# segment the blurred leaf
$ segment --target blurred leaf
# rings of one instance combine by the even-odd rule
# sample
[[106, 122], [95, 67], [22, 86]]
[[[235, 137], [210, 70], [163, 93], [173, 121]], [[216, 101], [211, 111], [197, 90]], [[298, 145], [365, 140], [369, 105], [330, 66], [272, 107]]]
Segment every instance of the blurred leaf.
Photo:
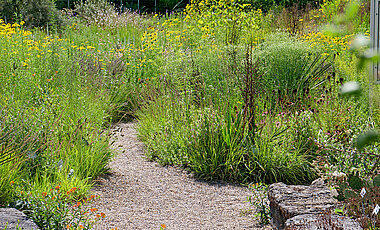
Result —
[[352, 20], [356, 17], [357, 17], [360, 6], [355, 0], [354, 2], [352, 2], [346, 7], [346, 11], [345, 16], [346, 16], [346, 20]]
[[380, 175], [378, 175], [374, 177], [373, 180], [373, 185], [376, 186], [380, 186]]
[[361, 92], [361, 87], [359, 83], [355, 81], [351, 81], [342, 85], [342, 87], [340, 89], [340, 94], [343, 96], [348, 96], [359, 95]]
[[360, 149], [361, 149], [375, 141], [379, 140], [380, 136], [377, 130], [372, 129], [358, 136], [357, 141], [357, 148]]
[[346, 17], [344, 16], [346, 15], [340, 14], [338, 15], [334, 18], [334, 24], [339, 25], [345, 24], [347, 21]]
[[364, 56], [359, 56], [359, 61], [357, 65], [357, 71], [359, 72], [363, 70], [368, 62], [368, 58], [367, 60]]
[[324, 26], [323, 30], [324, 34], [334, 37], [334, 36], [338, 36], [342, 34], [343, 32], [341, 28], [334, 24], [328, 24]]
[[350, 48], [351, 50], [356, 51], [354, 50], [359, 50], [370, 45], [370, 40], [363, 34], [358, 34], [352, 42]]
[[[352, 189], [359, 190], [362, 188], [363, 184], [362, 180], [357, 176], [355, 175], [350, 175], [348, 179], [349, 184]], [[346, 195], [345, 193], [345, 197], [348, 198]]]
[[345, 190], [344, 192], [344, 196], [346, 199], [349, 198], [355, 198], [359, 195], [358, 194], [351, 190]]

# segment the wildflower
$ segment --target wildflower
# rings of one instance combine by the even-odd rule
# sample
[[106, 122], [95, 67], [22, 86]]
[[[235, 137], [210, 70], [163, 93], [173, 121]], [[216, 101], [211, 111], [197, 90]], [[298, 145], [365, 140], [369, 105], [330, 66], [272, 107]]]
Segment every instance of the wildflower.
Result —
[[66, 229], [71, 229], [72, 228], [71, 224], [70, 224], [66, 226]]
[[83, 225], [79, 225], [80, 230], [81, 229], [84, 229], [84, 226]]
[[50, 199], [53, 200], [57, 197], [54, 196]]
[[91, 212], [95, 212], [99, 209], [95, 208], [91, 208], [90, 210]]
[[166, 225], [165, 224], [161, 224], [161, 228], [164, 229], [166, 229]]
[[100, 213], [100, 216], [103, 218], [105, 218], [105, 214], [104, 213]]
[[47, 192], [42, 192], [43, 197], [44, 196], [47, 196]]
[[58, 186], [55, 187], [56, 190], [59, 190], [60, 188], [59, 184]]
[[77, 202], [77, 204], [72, 207], [78, 207], [82, 205], [82, 203], [81, 202]]
[[10, 181], [10, 185], [13, 185], [15, 183], [12, 179], [12, 181]]
[[68, 195], [76, 191], [78, 189], [75, 187], [71, 188], [67, 193], [67, 195]]

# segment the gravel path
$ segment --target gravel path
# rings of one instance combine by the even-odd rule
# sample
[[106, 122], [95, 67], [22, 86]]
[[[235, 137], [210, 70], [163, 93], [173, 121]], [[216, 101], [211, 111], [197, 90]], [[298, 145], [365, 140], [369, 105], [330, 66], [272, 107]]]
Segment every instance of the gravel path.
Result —
[[246, 187], [229, 185], [225, 183], [210, 183], [197, 180], [192, 175], [181, 169], [174, 167], [163, 167], [154, 162], [146, 161], [143, 150], [143, 144], [136, 139], [135, 123], [118, 123], [112, 130], [114, 142], [111, 147], [120, 153], [110, 164], [111, 173], [97, 182], [91, 193], [101, 196], [92, 206], [97, 208], [106, 214], [106, 218], [94, 228], [99, 229], [110, 229], [116, 227], [120, 230], [129, 229], [159, 229], [162, 223], [169, 229], [181, 230], [186, 229], [261, 229], [251, 212], [243, 212], [252, 208], [246, 200], [251, 193]]

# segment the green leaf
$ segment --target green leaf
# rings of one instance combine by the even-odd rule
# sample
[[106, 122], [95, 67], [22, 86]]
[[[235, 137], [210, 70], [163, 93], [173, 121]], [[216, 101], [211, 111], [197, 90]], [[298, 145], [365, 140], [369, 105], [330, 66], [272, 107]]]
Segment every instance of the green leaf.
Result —
[[344, 197], [347, 199], [351, 198], [355, 198], [358, 197], [358, 194], [351, 190], [345, 190], [344, 193]]
[[368, 145], [369, 145], [374, 142], [379, 140], [380, 136], [377, 130], [372, 129], [358, 136], [356, 143], [358, 149], [362, 149]]
[[356, 16], [357, 17], [360, 6], [357, 2], [356, 3], [355, 1], [351, 3], [347, 6], [345, 14], [346, 18], [346, 20], [351, 21], [349, 20], [353, 20]]
[[[352, 189], [359, 190], [363, 187], [363, 183], [361, 179], [357, 176], [353, 175], [350, 175], [348, 179], [349, 184]], [[345, 196], [347, 199], [346, 193]]]
[[332, 24], [327, 24], [329, 25], [324, 26], [323, 30], [324, 34], [331, 36], [338, 36], [342, 34], [343, 32], [341, 28], [336, 25]]
[[336, 213], [334, 214], [343, 215], [344, 213], [343, 209], [336, 208], [334, 211]]
[[373, 185], [376, 186], [380, 186], [380, 175], [378, 175], [374, 177], [373, 180]]

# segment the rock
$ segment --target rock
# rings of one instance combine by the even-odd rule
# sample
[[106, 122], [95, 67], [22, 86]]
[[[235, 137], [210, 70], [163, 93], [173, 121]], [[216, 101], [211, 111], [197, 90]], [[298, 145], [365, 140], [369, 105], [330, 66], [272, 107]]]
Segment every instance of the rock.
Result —
[[285, 230], [305, 230], [303, 229], [312, 230], [318, 230], [322, 229], [329, 230], [329, 229], [333, 230], [345, 230], [343, 229], [352, 230], [360, 230], [362, 229], [359, 223], [345, 216], [341, 216], [334, 214], [327, 213], [329, 214], [309, 214], [299, 215], [289, 219], [285, 223]]
[[323, 180], [318, 179], [309, 186], [299, 185], [287, 185], [283, 183], [279, 183], [273, 184], [269, 187], [268, 194], [273, 223], [278, 229], [283, 229], [287, 220], [298, 215], [309, 214], [318, 214], [327, 212], [335, 208], [337, 201], [333, 197], [330, 190], [325, 186]]
[[18, 210], [13, 208], [0, 208], [0, 229], [5, 229], [6, 225], [8, 230], [12, 230], [25, 229], [29, 230], [33, 229], [34, 230], [38, 230], [39, 228], [33, 221], [28, 218], [25, 214]]
[[347, 175], [344, 173], [336, 171], [334, 171], [334, 172], [330, 174], [332, 178], [338, 180], [342, 180], [347, 178]]

